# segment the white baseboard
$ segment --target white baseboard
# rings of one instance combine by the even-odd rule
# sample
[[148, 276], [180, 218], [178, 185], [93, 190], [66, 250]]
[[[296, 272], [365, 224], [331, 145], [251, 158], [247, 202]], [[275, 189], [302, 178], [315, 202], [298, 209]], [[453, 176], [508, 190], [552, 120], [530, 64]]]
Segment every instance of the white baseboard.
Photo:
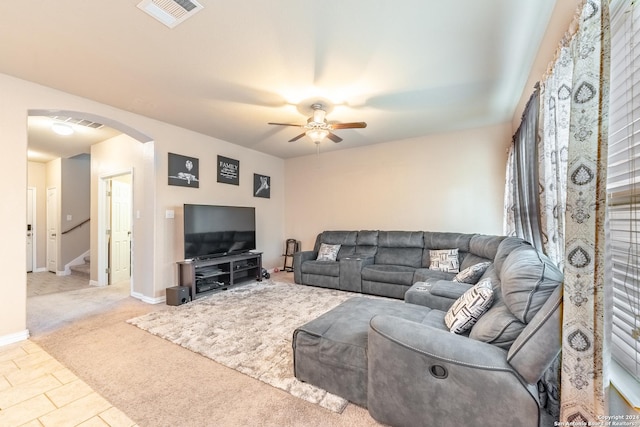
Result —
[[27, 340], [29, 337], [29, 331], [27, 328], [23, 331], [12, 334], [0, 336], [0, 347], [11, 344], [21, 341]]
[[47, 271], [46, 267], [40, 267], [42, 268], [37, 268], [32, 271], [32, 272], [36, 273], [41, 272], [47, 272]]
[[98, 281], [94, 280], [90, 280], [89, 283], [90, 286], [99, 287], [105, 287], [108, 285], [101, 285]]
[[56, 271], [56, 275], [59, 276], [67, 276], [71, 274], [71, 271], [69, 270], [66, 270], [62, 271]]
[[159, 304], [164, 303], [166, 302], [166, 298], [165, 296], [153, 298], [145, 296], [142, 294], [135, 292], [131, 292], [131, 296], [144, 302], [150, 304]]

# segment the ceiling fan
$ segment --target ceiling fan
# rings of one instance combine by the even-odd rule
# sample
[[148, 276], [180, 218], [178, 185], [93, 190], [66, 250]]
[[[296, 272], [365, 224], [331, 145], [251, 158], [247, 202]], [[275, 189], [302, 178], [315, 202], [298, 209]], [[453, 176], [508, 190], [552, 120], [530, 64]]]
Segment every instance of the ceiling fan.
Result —
[[290, 143], [308, 135], [315, 144], [318, 144], [326, 137], [337, 143], [344, 140], [332, 132], [333, 130], [355, 128], [366, 128], [367, 124], [364, 122], [338, 123], [329, 123], [326, 119], [326, 108], [320, 103], [315, 103], [311, 105], [313, 116], [309, 117], [306, 124], [277, 123], [269, 122], [268, 125], [292, 126], [304, 128], [304, 132], [289, 140]]

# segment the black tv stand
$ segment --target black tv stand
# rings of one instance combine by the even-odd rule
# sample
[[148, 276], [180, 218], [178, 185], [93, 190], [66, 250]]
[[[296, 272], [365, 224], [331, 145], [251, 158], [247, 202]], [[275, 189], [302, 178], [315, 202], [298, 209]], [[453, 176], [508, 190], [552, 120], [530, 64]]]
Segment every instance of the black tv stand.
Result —
[[225, 290], [238, 284], [253, 280], [261, 281], [262, 277], [262, 253], [255, 253], [249, 252], [241, 254], [217, 257], [205, 259], [178, 262], [178, 284], [189, 288], [192, 300], [220, 291]]

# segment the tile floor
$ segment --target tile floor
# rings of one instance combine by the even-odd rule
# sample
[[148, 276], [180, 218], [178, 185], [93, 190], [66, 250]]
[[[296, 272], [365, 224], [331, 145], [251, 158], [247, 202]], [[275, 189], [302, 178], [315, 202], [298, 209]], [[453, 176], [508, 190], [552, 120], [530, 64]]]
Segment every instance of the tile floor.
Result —
[[125, 414], [113, 406], [36, 344], [29, 340], [0, 347], [0, 426], [5, 427], [21, 426], [38, 427], [58, 427], [71, 426], [94, 427], [102, 426], [121, 427], [137, 426]]

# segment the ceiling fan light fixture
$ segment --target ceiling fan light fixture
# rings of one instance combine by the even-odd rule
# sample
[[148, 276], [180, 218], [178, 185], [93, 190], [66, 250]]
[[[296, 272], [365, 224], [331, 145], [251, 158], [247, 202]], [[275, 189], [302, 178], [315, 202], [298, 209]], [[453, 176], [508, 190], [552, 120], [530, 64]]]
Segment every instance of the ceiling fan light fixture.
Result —
[[320, 144], [327, 136], [329, 133], [329, 131], [325, 129], [311, 129], [307, 131], [306, 130], [306, 135], [316, 144]]
[[74, 133], [74, 131], [72, 127], [66, 124], [62, 123], [53, 123], [51, 127], [54, 132], [59, 135], [66, 136], [70, 135]]
[[326, 112], [322, 109], [319, 107], [315, 108], [314, 107], [313, 116], [313, 122], [317, 123], [318, 124], [322, 124], [325, 122], [325, 118]]

